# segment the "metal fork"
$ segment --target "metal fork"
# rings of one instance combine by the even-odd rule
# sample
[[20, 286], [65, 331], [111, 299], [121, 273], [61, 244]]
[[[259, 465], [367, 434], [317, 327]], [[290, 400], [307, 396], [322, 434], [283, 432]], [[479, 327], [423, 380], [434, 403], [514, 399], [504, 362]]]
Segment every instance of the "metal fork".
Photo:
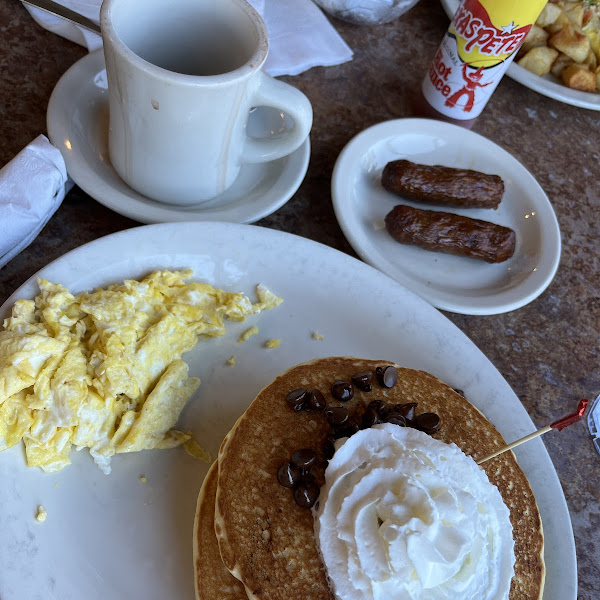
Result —
[[20, 0], [24, 3], [35, 7], [57, 16], [61, 17], [70, 21], [95, 33], [99, 34], [102, 33], [98, 24], [74, 11], [63, 6], [52, 0]]

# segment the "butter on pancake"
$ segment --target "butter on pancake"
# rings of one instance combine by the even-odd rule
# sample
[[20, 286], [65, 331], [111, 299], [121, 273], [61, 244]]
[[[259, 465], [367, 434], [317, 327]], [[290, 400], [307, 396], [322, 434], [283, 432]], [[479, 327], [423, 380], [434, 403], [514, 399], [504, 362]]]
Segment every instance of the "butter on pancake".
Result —
[[[219, 468], [214, 521], [221, 561], [215, 558], [215, 568], [222, 563], [243, 584], [250, 599], [273, 600], [333, 600], [315, 538], [312, 512], [295, 504], [292, 493], [277, 482], [277, 470], [298, 448], [313, 448], [317, 453], [319, 467], [314, 470], [315, 481], [321, 487], [324, 482], [324, 442], [331, 429], [322, 411], [293, 411], [284, 400], [291, 390], [317, 387], [325, 396], [328, 406], [342, 406], [331, 394], [330, 385], [337, 380], [350, 381], [353, 375], [394, 363], [346, 357], [333, 357], [314, 360], [294, 367], [283, 373], [261, 391], [224, 440], [219, 453]], [[418, 402], [418, 413], [433, 412], [439, 415], [442, 425], [434, 438], [445, 443], [454, 442], [463, 452], [476, 460], [506, 444], [500, 434], [475, 407], [449, 386], [426, 372], [398, 367], [399, 379], [392, 388], [384, 388], [375, 383], [371, 392], [365, 392], [355, 388], [353, 398], [342, 404], [352, 413], [360, 414], [371, 400], [380, 399], [390, 404]], [[528, 482], [512, 453], [507, 452], [482, 465], [490, 481], [496, 486], [509, 510], [515, 546], [515, 572], [510, 589], [509, 600], [536, 600], [542, 596], [544, 574], [542, 526], [536, 502]]]

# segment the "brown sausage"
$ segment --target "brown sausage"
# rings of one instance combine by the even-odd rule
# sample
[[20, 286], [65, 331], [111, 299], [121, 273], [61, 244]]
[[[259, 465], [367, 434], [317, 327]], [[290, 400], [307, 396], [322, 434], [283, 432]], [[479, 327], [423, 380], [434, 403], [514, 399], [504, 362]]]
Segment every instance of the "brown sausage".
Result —
[[400, 195], [409, 200], [430, 204], [460, 207], [497, 208], [502, 198], [504, 191], [504, 182], [499, 176], [486, 174], [471, 170], [454, 168], [442, 166], [430, 166], [418, 164], [405, 160], [397, 160], [386, 164], [382, 174], [382, 185], [387, 190]]
[[419, 246], [429, 250], [481, 259], [490, 263], [502, 262], [510, 258], [515, 251], [516, 235], [512, 229], [485, 221], [445, 212], [418, 209], [405, 205], [397, 205], [385, 218], [386, 228], [392, 237], [401, 243]]

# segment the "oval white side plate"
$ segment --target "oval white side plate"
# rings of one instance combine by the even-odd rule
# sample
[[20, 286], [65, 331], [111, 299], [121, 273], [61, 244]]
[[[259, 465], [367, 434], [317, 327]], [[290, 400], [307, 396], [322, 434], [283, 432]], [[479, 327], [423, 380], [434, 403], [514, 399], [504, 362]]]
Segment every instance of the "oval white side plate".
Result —
[[[347, 239], [362, 259], [398, 281], [440, 309], [467, 314], [495, 314], [514, 310], [535, 299], [550, 283], [558, 266], [561, 246], [558, 222], [548, 198], [531, 174], [510, 154], [486, 138], [458, 126], [428, 119], [400, 119], [374, 125], [353, 138], [340, 153], [332, 176], [332, 197], [336, 216]], [[490, 264], [479, 260], [434, 252], [396, 242], [385, 229], [384, 218], [396, 204], [407, 204], [426, 209], [443, 210], [504, 225], [515, 230], [517, 237], [516, 251], [512, 258], [502, 263]], [[409, 202], [381, 187], [381, 173], [386, 163], [397, 159], [407, 159], [418, 163], [471, 169], [501, 176], [505, 184], [505, 193], [498, 209], [460, 209], [436, 207]]]

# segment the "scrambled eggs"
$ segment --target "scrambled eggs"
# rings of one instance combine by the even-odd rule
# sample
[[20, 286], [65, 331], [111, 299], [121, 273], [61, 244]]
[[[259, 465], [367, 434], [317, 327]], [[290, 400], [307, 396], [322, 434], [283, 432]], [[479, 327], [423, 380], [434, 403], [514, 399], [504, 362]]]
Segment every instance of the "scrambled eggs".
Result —
[[194, 273], [187, 269], [179, 272], [157, 271], [138, 282], [133, 280], [75, 296], [62, 286], [38, 278], [40, 293], [34, 300], [17, 300], [0, 334], [0, 452], [24, 440], [27, 464], [51, 473], [70, 465], [70, 448], [87, 448], [102, 471], [109, 474], [113, 454], [155, 448], [171, 448], [190, 440], [190, 435], [173, 429], [182, 409], [199, 385], [199, 379], [188, 376], [188, 367], [180, 357], [195, 346], [200, 335], [213, 337], [224, 335], [223, 318], [242, 321], [247, 316], [277, 306], [282, 300], [262, 285], [257, 286], [258, 303], [253, 304], [244, 294], [227, 292], [204, 283], [185, 283]]
[[38, 508], [37, 513], [35, 519], [40, 523], [46, 522], [45, 521], [47, 517], [47, 513], [43, 506], [41, 504]]
[[247, 341], [250, 337], [258, 334], [258, 329], [256, 326], [252, 326], [244, 332], [243, 332], [241, 336], [239, 337], [238, 342], [239, 343]]

